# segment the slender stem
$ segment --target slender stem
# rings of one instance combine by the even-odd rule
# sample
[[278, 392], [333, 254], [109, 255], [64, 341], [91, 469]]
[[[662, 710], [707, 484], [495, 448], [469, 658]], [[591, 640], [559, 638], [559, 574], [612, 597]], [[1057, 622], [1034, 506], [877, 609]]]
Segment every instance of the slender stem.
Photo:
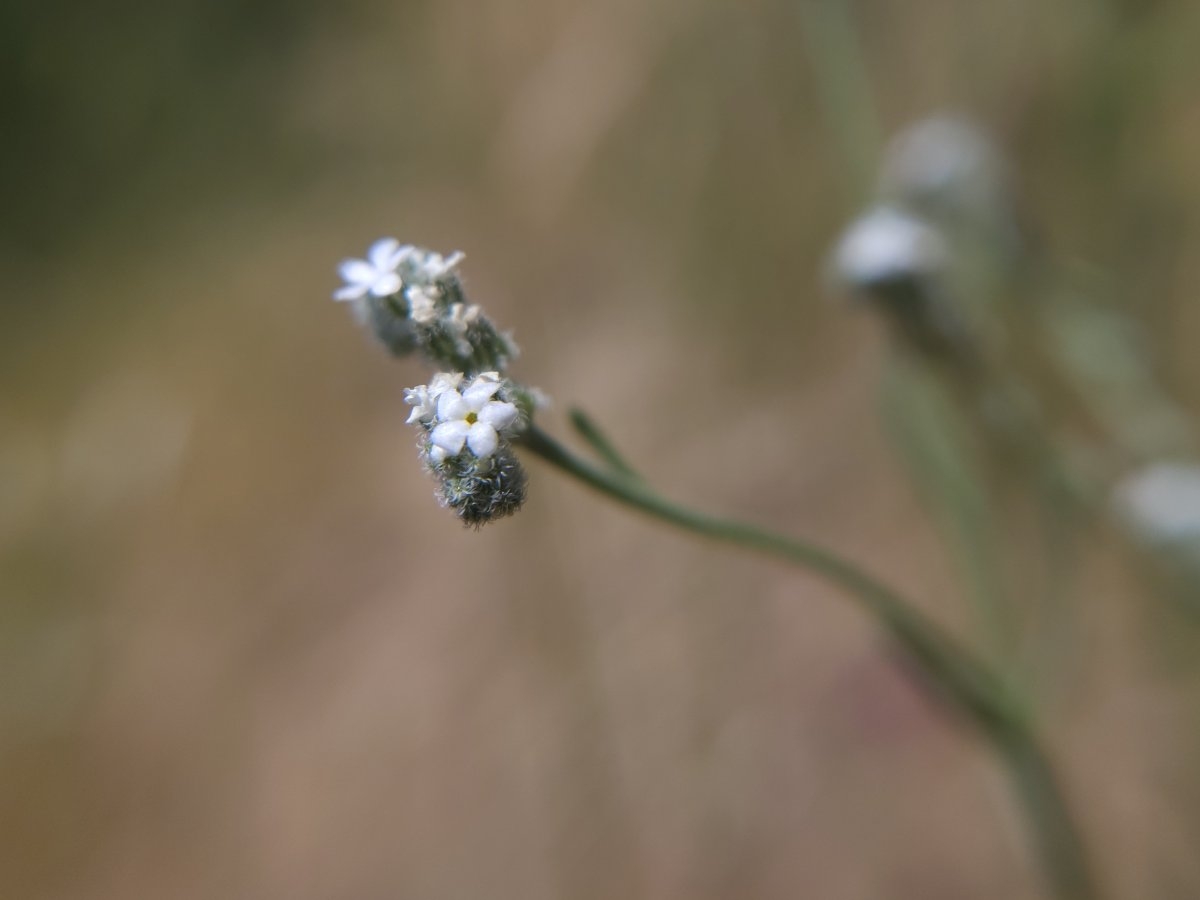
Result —
[[616, 448], [599, 427], [585, 412], [578, 408], [572, 408], [569, 415], [571, 423], [578, 433], [613, 471], [630, 478], [641, 478], [636, 471]]
[[795, 6], [801, 20], [801, 32], [814, 69], [816, 86], [825, 119], [834, 134], [838, 154], [842, 157], [846, 191], [852, 206], [857, 206], [868, 196], [875, 172], [880, 139], [871, 84], [853, 12], [847, 0], [804, 0]]
[[851, 595], [909, 655], [922, 672], [979, 731], [1005, 765], [1031, 826], [1032, 838], [1055, 896], [1067, 900], [1089, 900], [1096, 897], [1081, 843], [1047, 757], [1039, 745], [1024, 714], [995, 675], [896, 592], [852, 564], [814, 546], [748, 524], [713, 517], [670, 502], [619, 471], [605, 471], [580, 458], [533, 425], [521, 438], [521, 444], [539, 457], [613, 499], [690, 532], [787, 560], [825, 578]]

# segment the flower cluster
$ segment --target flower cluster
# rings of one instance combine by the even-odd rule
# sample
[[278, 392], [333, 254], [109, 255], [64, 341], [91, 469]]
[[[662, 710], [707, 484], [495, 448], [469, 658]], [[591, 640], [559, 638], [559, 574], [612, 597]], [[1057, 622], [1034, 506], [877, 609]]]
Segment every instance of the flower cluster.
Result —
[[468, 371], [503, 370], [519, 351], [509, 335], [499, 333], [477, 305], [468, 303], [456, 271], [465, 256], [457, 251], [448, 257], [410, 245], [402, 245], [392, 237], [376, 241], [369, 249], [366, 259], [345, 259], [338, 270], [346, 284], [334, 293], [334, 300], [349, 303], [358, 321], [398, 357], [419, 350], [438, 367]]
[[846, 229], [833, 255], [833, 268], [840, 285], [854, 298], [864, 300], [890, 320], [903, 343], [930, 357], [974, 365], [986, 336], [982, 332], [989, 318], [981, 305], [996, 292], [1002, 273], [1010, 269], [1011, 255], [1020, 252], [1002, 159], [986, 136], [967, 121], [941, 115], [918, 123], [895, 138], [883, 154], [876, 203]]
[[538, 392], [515, 383], [503, 374], [518, 351], [510, 336], [499, 332], [477, 306], [468, 301], [456, 271], [464, 256], [455, 252], [448, 257], [387, 238], [374, 242], [364, 259], [346, 259], [338, 269], [345, 284], [334, 293], [334, 300], [349, 303], [358, 321], [398, 357], [418, 351], [439, 370], [429, 383], [405, 390], [405, 400], [412, 408], [407, 421], [420, 429], [419, 448], [424, 464], [438, 482], [437, 496], [465, 523], [475, 527], [519, 510], [525, 495], [525, 476], [511, 443], [529, 423], [535, 408], [543, 403]]

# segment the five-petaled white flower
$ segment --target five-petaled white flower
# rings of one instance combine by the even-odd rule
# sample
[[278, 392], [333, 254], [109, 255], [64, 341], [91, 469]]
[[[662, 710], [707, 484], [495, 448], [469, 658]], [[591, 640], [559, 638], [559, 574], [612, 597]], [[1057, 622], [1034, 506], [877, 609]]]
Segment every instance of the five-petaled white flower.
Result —
[[367, 253], [367, 259], [345, 259], [339, 267], [339, 273], [347, 283], [333, 294], [334, 299], [340, 301], [357, 300], [368, 293], [376, 297], [385, 297], [396, 293], [402, 288], [402, 280], [397, 271], [399, 266], [415, 249], [410, 245], [401, 245], [394, 238], [383, 238], [372, 244]]
[[465, 390], [447, 389], [437, 399], [436, 419], [438, 423], [430, 433], [431, 457], [436, 462], [446, 455], [455, 456], [461, 452], [465, 444], [476, 457], [483, 459], [492, 455], [498, 447], [500, 432], [516, 422], [518, 411], [514, 404], [491, 399], [501, 387], [497, 374], [488, 372], [476, 377]]

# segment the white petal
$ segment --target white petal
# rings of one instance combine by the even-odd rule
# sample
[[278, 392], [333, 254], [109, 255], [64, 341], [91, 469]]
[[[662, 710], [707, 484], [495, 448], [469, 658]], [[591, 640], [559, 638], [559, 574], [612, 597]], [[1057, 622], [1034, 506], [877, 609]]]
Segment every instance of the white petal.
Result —
[[482, 382], [477, 379], [463, 392], [462, 396], [469, 409], [479, 411], [502, 386], [497, 382]]
[[438, 397], [437, 416], [440, 421], [445, 422], [464, 419], [471, 409], [457, 391], [450, 390], [443, 393]]
[[471, 429], [463, 420], [457, 420], [437, 425], [430, 434], [431, 444], [441, 448], [451, 455], [456, 455], [461, 451]]
[[494, 453], [498, 444], [498, 433], [492, 426], [481, 421], [476, 423], [470, 427], [466, 437], [466, 443], [474, 454], [481, 459], [488, 457]]
[[461, 373], [436, 373], [429, 386], [429, 392], [431, 397], [436, 398], [448, 391], [456, 391], [465, 376]]
[[367, 285], [363, 284], [350, 284], [338, 289], [333, 295], [333, 299], [337, 301], [351, 301], [361, 298], [367, 291]]
[[428, 324], [437, 318], [438, 313], [435, 302], [435, 298], [430, 291], [419, 286], [414, 286], [407, 289], [406, 293], [409, 303], [409, 314], [411, 319], [419, 324]]
[[406, 422], [411, 424], [432, 415], [434, 411], [434, 403], [426, 386], [422, 385], [415, 388], [405, 390], [405, 402], [414, 407]]
[[397, 264], [396, 254], [399, 247], [399, 242], [393, 238], [382, 238], [373, 243], [369, 249], [367, 256], [372, 265], [378, 270], [385, 272], [393, 270]]
[[401, 277], [393, 272], [388, 274], [383, 274], [376, 278], [370, 288], [370, 292], [375, 296], [380, 297], [390, 296], [398, 292], [402, 285]]
[[345, 281], [351, 284], [368, 286], [377, 277], [378, 273], [374, 266], [363, 260], [357, 259], [345, 259], [339, 266], [339, 274]]
[[460, 251], [454, 251], [448, 258], [444, 259], [441, 263], [439, 275], [447, 273], [457, 267], [465, 258], [465, 254]]
[[446, 460], [448, 454], [442, 447], [434, 445], [430, 447], [427, 455], [431, 463], [435, 465], [439, 465]]
[[450, 308], [450, 315], [447, 324], [453, 332], [460, 335], [466, 332], [467, 327], [467, 323], [463, 318], [463, 313], [464, 305], [461, 303], [454, 303]]
[[512, 403], [493, 401], [485, 404], [478, 414], [478, 421], [491, 426], [498, 430], [502, 430], [514, 422], [518, 414], [517, 407]]

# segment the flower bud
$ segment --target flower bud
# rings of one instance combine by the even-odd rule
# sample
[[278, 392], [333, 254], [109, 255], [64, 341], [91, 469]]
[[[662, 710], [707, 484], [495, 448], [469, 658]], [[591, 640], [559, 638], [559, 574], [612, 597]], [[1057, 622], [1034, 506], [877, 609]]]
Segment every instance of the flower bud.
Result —
[[480, 459], [469, 454], [450, 457], [431, 467], [439, 481], [437, 495], [440, 502], [453, 510], [465, 525], [477, 528], [494, 520], [513, 514], [521, 508], [526, 496], [526, 475], [511, 447], [507, 443], [485, 459]]
[[1009, 175], [1003, 158], [989, 138], [969, 120], [954, 115], [938, 115], [920, 120], [894, 137], [886, 148], [880, 179], [880, 191], [885, 196], [933, 215], [977, 223], [993, 220], [1009, 212]]
[[946, 285], [948, 250], [939, 232], [915, 216], [888, 206], [880, 206], [862, 216], [847, 229], [835, 250], [833, 264], [838, 280], [853, 297], [869, 302], [887, 317], [905, 341], [923, 353], [939, 357], [953, 356], [965, 361], [972, 353], [972, 342], [958, 311], [952, 305]]

